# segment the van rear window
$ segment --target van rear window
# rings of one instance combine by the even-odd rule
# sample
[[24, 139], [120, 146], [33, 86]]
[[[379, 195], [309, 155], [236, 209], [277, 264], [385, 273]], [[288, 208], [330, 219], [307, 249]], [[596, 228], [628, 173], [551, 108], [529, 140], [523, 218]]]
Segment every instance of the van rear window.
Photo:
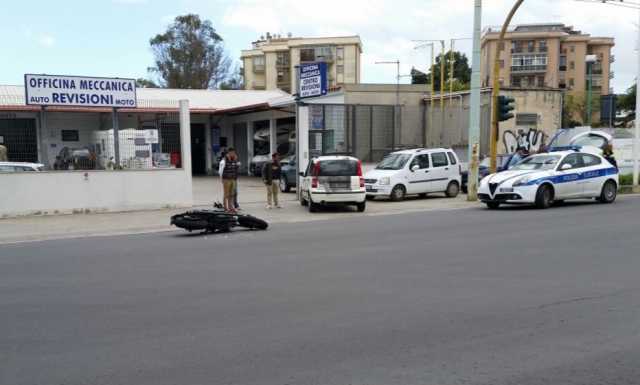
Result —
[[317, 176], [355, 176], [358, 174], [357, 167], [357, 162], [352, 160], [325, 160], [320, 162], [319, 173]]

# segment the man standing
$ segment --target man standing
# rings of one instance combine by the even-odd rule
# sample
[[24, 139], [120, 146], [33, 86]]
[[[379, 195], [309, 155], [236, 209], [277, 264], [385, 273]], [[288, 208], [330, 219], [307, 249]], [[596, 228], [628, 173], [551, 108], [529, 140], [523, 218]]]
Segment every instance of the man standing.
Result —
[[281, 208], [278, 201], [278, 183], [281, 173], [281, 165], [278, 153], [273, 153], [271, 161], [264, 164], [262, 170], [262, 177], [266, 187], [267, 193], [267, 209], [271, 209], [272, 207]]
[[225, 157], [220, 163], [219, 168], [219, 173], [221, 177], [223, 190], [223, 203], [226, 212], [237, 212], [233, 201], [236, 200], [236, 191], [239, 165], [237, 161], [237, 156], [235, 151], [233, 148], [229, 148]]
[[8, 160], [8, 152], [6, 146], [5, 146], [2, 144], [0, 144], [0, 161], [5, 162], [9, 161]]

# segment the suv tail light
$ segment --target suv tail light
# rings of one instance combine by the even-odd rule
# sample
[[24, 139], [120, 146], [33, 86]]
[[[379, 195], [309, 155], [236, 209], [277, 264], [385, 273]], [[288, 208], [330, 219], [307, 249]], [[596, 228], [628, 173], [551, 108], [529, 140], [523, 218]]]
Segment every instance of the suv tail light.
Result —
[[312, 177], [311, 183], [311, 187], [314, 188], [318, 188], [318, 178], [314, 176], [315, 177]]
[[359, 178], [360, 184], [360, 188], [364, 188], [365, 186], [365, 181], [363, 177], [361, 177]]
[[361, 160], [358, 160], [357, 167], [357, 175], [360, 177], [364, 176], [363, 175], [362, 166], [362, 164]]

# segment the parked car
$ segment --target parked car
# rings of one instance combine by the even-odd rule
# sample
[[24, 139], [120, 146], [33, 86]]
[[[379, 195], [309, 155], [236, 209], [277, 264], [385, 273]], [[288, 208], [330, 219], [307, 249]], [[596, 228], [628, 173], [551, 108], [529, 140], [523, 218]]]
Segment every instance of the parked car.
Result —
[[297, 165], [296, 161], [295, 156], [293, 156], [281, 161], [281, 174], [279, 182], [280, 191], [284, 193], [289, 192], [291, 189], [296, 187], [297, 169]]
[[96, 154], [88, 148], [75, 148], [63, 147], [56, 158], [54, 165], [54, 170], [91, 170], [96, 169]]
[[597, 153], [598, 148], [591, 147], [580, 150], [557, 151], [529, 156], [508, 170], [489, 175], [481, 180], [477, 197], [491, 209], [496, 209], [502, 204], [534, 204], [539, 208], [548, 208], [552, 203], [572, 199], [595, 198], [604, 203], [612, 203], [616, 198], [618, 183], [618, 169]]
[[[514, 154], [497, 154], [497, 171], [503, 171], [507, 169], [511, 165]], [[478, 176], [478, 182], [486, 176], [490, 174], [490, 157], [486, 157], [479, 163]], [[468, 170], [461, 172], [461, 191], [466, 194], [467, 193], [468, 175]]]
[[392, 200], [397, 201], [403, 200], [407, 195], [419, 194], [424, 197], [427, 193], [443, 192], [449, 197], [454, 197], [458, 195], [461, 186], [460, 163], [458, 158], [453, 150], [442, 148], [416, 149], [397, 151], [386, 156], [376, 167], [365, 175], [366, 195], [371, 198], [379, 196], [388, 197]]
[[0, 173], [28, 172], [38, 172], [44, 170], [44, 165], [39, 163], [19, 162], [0, 162]]
[[306, 171], [302, 173], [301, 192], [301, 205], [309, 207], [309, 212], [316, 212], [321, 205], [330, 204], [356, 205], [359, 212], [365, 211], [366, 205], [366, 195], [361, 160], [348, 156], [321, 156], [311, 160]]

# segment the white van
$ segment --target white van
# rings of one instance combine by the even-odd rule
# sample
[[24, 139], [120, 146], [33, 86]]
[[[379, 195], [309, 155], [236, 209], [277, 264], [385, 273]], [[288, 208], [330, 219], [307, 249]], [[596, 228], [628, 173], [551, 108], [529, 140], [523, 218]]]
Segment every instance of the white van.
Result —
[[433, 149], [416, 149], [397, 151], [388, 155], [379, 163], [375, 169], [365, 173], [365, 185], [367, 197], [372, 198], [378, 196], [388, 197], [396, 202], [402, 200], [408, 195], [418, 194], [422, 196], [431, 193], [444, 192], [448, 198], [458, 196], [461, 184], [461, 169], [459, 159], [453, 150], [441, 148]]

